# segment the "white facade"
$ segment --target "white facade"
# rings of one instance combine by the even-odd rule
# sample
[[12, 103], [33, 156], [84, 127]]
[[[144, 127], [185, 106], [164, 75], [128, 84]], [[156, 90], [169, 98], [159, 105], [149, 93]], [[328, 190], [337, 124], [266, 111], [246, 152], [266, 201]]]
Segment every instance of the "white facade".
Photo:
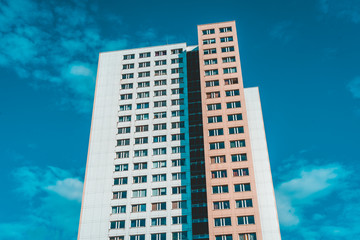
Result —
[[[100, 54], [89, 149], [86, 172], [81, 216], [78, 239], [87, 240], [121, 239], [142, 240], [138, 235], [145, 235], [145, 239], [156, 239], [150, 234], [161, 233], [166, 233], [166, 239], [172, 239], [172, 234], [178, 232], [187, 232], [187, 239], [191, 239], [191, 200], [189, 146], [187, 99], [186, 56], [184, 52], [186, 48], [186, 43], [154, 47], [110, 52]], [[152, 218], [166, 217], [166, 226], [152, 226]], [[172, 209], [173, 201], [186, 201], [186, 209]], [[156, 211], [152, 209], [152, 204], [166, 202], [166, 210]], [[146, 203], [146, 211], [140, 212], [133, 212], [133, 205]], [[166, 188], [166, 195], [158, 196], [152, 196], [155, 188]], [[186, 224], [176, 224], [172, 218], [178, 216], [186, 216]], [[166, 181], [153, 182], [153, 175], [166, 174]], [[117, 206], [126, 206], [125, 213], [113, 213], [112, 207]], [[186, 187], [186, 193], [174, 194], [172, 187]], [[113, 193], [126, 191], [126, 198], [114, 199]], [[135, 197], [135, 190], [146, 190], [146, 197]], [[173, 166], [172, 160], [183, 159], [185, 166]], [[175, 173], [184, 173], [186, 178], [179, 180], [173, 180]], [[140, 183], [134, 183], [137, 176], [146, 176], [146, 182]], [[147, 137], [147, 143], [141, 144], [135, 144], [135, 139]], [[147, 150], [147, 156], [134, 156], [137, 150]], [[147, 169], [136, 169], [135, 163], [147, 163]], [[166, 123], [166, 129], [160, 130], [155, 130], [154, 125]], [[148, 131], [136, 132], [136, 127], [148, 125]], [[177, 150], [172, 148], [184, 146], [186, 152], [178, 153], [171, 153]], [[145, 219], [145, 227], [131, 226], [133, 220], [138, 220], [137, 224], [143, 225], [143, 220], [139, 219]], [[166, 137], [166, 141], [160, 143], [153, 139], [157, 136]], [[127, 178], [127, 184], [118, 184], [116, 178]], [[155, 155], [157, 149], [166, 148], [166, 154]], [[167, 165], [156, 169], [157, 161], [165, 161]], [[155, 102], [166, 101], [166, 106], [160, 107], [155, 107]], [[166, 85], [154, 85], [156, 80], [166, 80]], [[155, 97], [155, 92], [166, 90], [166, 95]], [[119, 134], [118, 129], [130, 127], [130, 132], [126, 132]], [[184, 140], [175, 140], [178, 136], [171, 135], [184, 133]], [[179, 122], [183, 122], [184, 128], [171, 128]], [[150, 62], [150, 67], [139, 67], [142, 62]], [[150, 52], [150, 57], [139, 58], [141, 54]], [[157, 51], [166, 51], [166, 55], [156, 56]], [[182, 63], [171, 63], [178, 58], [183, 58]], [[143, 114], [148, 114], [148, 119], [142, 120], [136, 120], [147, 116], [136, 116]], [[134, 58], [125, 60], [124, 56], [133, 54]], [[177, 110], [183, 111], [183, 116], [173, 116], [178, 114]], [[183, 53], [171, 53], [177, 49], [181, 49]], [[121, 152], [126, 152], [119, 155], [129, 155], [123, 158], [117, 156]], [[144, 109], [136, 109], [143, 102]], [[156, 76], [155, 72], [162, 74], [166, 69], [166, 74]], [[131, 89], [121, 89], [131, 87], [124, 84], [133, 84]], [[181, 82], [177, 84], [177, 78], [183, 78]], [[182, 73], [177, 73], [178, 68], [182, 68]], [[120, 144], [127, 144], [123, 146], [117, 146], [118, 139]], [[155, 66], [155, 61], [159, 63], [164, 65]], [[180, 101], [182, 105], [172, 105]], [[117, 221], [125, 221], [125, 225], [121, 222], [113, 224]], [[133, 74], [133, 78], [125, 79], [132, 76], [124, 74]], [[149, 97], [140, 98], [147, 95], [148, 91]], [[180, 95], [177, 91], [184, 91]], [[124, 105], [131, 105], [131, 109]], [[120, 166], [115, 170], [116, 164]], [[148, 77], [146, 72], [151, 72]], [[165, 92], [157, 92], [161, 95]]]

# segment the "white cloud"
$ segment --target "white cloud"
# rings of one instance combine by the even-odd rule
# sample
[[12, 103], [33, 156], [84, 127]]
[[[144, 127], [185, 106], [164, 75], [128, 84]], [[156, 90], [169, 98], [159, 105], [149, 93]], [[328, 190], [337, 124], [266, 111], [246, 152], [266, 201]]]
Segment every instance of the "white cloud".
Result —
[[347, 84], [347, 88], [350, 92], [354, 98], [360, 98], [360, 76], [359, 76], [357, 77], [356, 77], [351, 81]]
[[334, 16], [338, 18], [345, 19], [353, 23], [358, 24], [360, 23], [360, 5], [358, 0], [340, 0], [342, 1], [334, 0], [319, 0], [318, 4], [319, 4], [320, 11], [325, 15]]
[[76, 200], [80, 202], [81, 202], [82, 198], [82, 196], [83, 182], [75, 178], [67, 178], [63, 180], [58, 180], [55, 185], [53, 185], [47, 186], [47, 189], [56, 193], [63, 197], [64, 197], [70, 200]]

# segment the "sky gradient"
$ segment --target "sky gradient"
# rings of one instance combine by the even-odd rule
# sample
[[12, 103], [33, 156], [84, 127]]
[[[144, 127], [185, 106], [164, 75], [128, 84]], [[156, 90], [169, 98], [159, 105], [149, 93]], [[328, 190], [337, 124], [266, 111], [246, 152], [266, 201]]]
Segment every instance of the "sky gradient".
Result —
[[245, 87], [259, 86], [282, 236], [283, 240], [357, 239], [360, 234], [360, 195], [359, 184], [360, 158], [358, 153], [360, 146], [360, 43], [360, 0], [319, 0], [187, 1], [110, 1], [0, 0], [0, 69], [1, 73], [0, 104], [0, 148], [2, 152], [0, 214], [0, 240], [43, 240], [47, 239], [60, 240], [76, 239], [80, 210], [83, 180], [85, 169], [97, 64], [99, 52], [184, 42], [193, 45], [197, 44], [197, 25], [202, 24], [236, 20], [243, 77]]

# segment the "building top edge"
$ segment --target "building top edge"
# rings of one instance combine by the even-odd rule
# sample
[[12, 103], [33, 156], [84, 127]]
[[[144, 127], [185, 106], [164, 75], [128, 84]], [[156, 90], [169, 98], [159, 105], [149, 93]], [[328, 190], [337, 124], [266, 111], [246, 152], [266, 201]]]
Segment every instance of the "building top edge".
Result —
[[104, 54], [118, 52], [124, 52], [139, 51], [152, 49], [157, 48], [170, 47], [174, 47], [178, 46], [181, 47], [185, 47], [186, 49], [187, 45], [186, 42], [182, 42], [184, 43], [178, 43], [170, 44], [160, 45], [145, 47], [134, 48], [128, 49], [117, 50], [109, 51], [100, 52], [99, 54]]
[[200, 26], [213, 25], [217, 25], [229, 23], [235, 23], [235, 20], [230, 21], [218, 22], [214, 23], [200, 24], [196, 25], [199, 27]]

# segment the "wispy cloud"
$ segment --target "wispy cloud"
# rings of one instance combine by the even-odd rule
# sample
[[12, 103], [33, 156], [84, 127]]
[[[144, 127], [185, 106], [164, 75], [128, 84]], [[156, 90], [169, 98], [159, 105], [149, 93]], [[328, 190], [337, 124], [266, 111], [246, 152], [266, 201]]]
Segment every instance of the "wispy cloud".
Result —
[[19, 198], [23, 200], [23, 204], [18, 207], [22, 210], [17, 222], [0, 222], [0, 238], [17, 240], [24, 239], [35, 239], [39, 240], [52, 239], [56, 240], [69, 239], [75, 239], [78, 225], [80, 210], [80, 205], [83, 183], [69, 171], [54, 167], [43, 168], [32, 166], [30, 167], [23, 167], [16, 169], [13, 173], [13, 177], [18, 181], [17, 188], [14, 189]]
[[318, 2], [319, 4], [319, 8], [322, 13], [326, 15], [334, 16], [343, 19], [345, 19], [356, 24], [360, 24], [360, 4], [358, 0], [340, 0], [342, 1], [334, 0], [320, 0]]
[[360, 76], [358, 76], [356, 77], [347, 84], [347, 88], [355, 99], [360, 99]]
[[277, 40], [285, 43], [291, 40], [292, 38], [292, 30], [291, 28], [293, 25], [291, 21], [282, 21], [271, 27], [270, 31], [269, 32], [270, 36], [275, 40]]

